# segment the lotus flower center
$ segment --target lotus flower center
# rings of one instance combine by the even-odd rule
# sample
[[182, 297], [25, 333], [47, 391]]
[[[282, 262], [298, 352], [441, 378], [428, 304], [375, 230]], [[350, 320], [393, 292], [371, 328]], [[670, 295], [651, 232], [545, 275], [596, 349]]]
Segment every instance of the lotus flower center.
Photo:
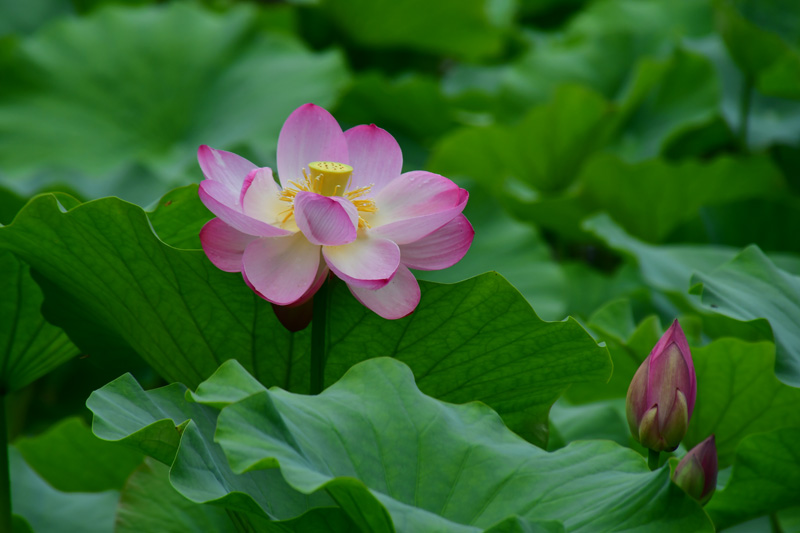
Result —
[[348, 190], [353, 169], [351, 166], [342, 163], [326, 161], [309, 162], [308, 170], [303, 170], [303, 181], [299, 183], [293, 181], [289, 183], [293, 186], [281, 191], [280, 199], [293, 204], [281, 213], [284, 217], [281, 224], [284, 224], [294, 216], [294, 199], [299, 191], [305, 191], [327, 196], [338, 196], [346, 198], [355, 206], [359, 213], [358, 228], [362, 229], [370, 227], [364, 216], [378, 211], [374, 201], [368, 198], [362, 198], [371, 191], [372, 185], [363, 186], [353, 190]]
[[307, 177], [311, 191], [325, 196], [344, 196], [348, 186], [353, 169], [351, 166], [336, 162], [320, 161], [309, 163]]

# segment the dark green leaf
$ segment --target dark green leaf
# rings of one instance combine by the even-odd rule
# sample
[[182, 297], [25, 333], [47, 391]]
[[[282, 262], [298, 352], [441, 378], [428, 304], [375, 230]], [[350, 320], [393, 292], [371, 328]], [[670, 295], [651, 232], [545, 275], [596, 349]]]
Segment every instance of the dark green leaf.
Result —
[[78, 355], [78, 350], [70, 341], [62, 330], [45, 321], [40, 310], [43, 299], [42, 292], [31, 277], [28, 265], [19, 260], [14, 254], [7, 251], [0, 251], [0, 294], [4, 294], [0, 301], [0, 344], [3, 348], [0, 352], [0, 391], [13, 391], [19, 389], [68, 360]]
[[733, 472], [724, 490], [716, 492], [706, 509], [718, 528], [724, 528], [764, 514], [768, 514], [788, 507], [795, 506], [800, 498], [800, 486], [797, 482], [800, 477], [800, 428], [783, 428], [772, 432], [751, 435], [742, 440], [736, 449], [733, 461]]
[[716, 312], [740, 321], [755, 321], [766, 318], [774, 338], [776, 350], [775, 373], [783, 382], [796, 387], [800, 385], [800, 330], [796, 327], [800, 320], [800, 278], [780, 269], [755, 246], [747, 248], [734, 258], [712, 272], [695, 274], [692, 278], [692, 284], [703, 284], [695, 289], [702, 292], [702, 302]]
[[697, 375], [698, 399], [684, 443], [687, 448], [692, 448], [711, 434], [715, 435], [720, 469], [732, 463], [737, 444], [747, 436], [756, 433], [768, 432], [785, 427], [800, 427], [800, 390], [783, 384], [776, 379], [774, 373], [775, 347], [771, 342], [750, 343], [728, 338], [715, 341], [702, 348], [693, 348], [692, 354]]

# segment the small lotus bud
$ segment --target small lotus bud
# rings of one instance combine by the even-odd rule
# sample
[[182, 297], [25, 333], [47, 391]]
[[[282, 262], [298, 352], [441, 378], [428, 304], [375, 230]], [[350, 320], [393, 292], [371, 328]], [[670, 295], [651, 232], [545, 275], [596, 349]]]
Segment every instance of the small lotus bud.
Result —
[[716, 488], [718, 468], [717, 461], [717, 453], [713, 434], [692, 449], [681, 459], [672, 476], [673, 481], [691, 496], [704, 505], [710, 500]]
[[676, 319], [656, 345], [634, 375], [628, 390], [626, 402], [627, 417], [630, 429], [635, 439], [645, 447], [658, 452], [674, 450], [680, 443], [687, 430], [690, 418], [694, 407], [696, 395], [696, 378], [687, 340]]

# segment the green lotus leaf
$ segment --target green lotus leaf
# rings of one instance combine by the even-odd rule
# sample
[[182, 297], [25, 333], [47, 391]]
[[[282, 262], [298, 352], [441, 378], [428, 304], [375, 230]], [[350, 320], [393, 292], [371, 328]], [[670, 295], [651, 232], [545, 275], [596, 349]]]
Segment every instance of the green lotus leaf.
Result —
[[[9, 450], [12, 508], [13, 513], [24, 519], [36, 533], [62, 533], [66, 531], [79, 531], [87, 533], [106, 533], [112, 530], [114, 519], [114, 513], [119, 496], [119, 491], [108, 491], [93, 493], [69, 493], [61, 492], [53, 488], [30, 467], [14, 447], [10, 445]], [[22, 522], [14, 523], [15, 533], [18, 527], [22, 528]]]
[[[275, 388], [248, 396], [225, 407], [219, 416], [216, 437], [235, 472], [279, 472], [294, 489], [310, 495], [328, 493], [360, 528], [371, 531], [481, 531], [514, 516], [527, 520], [554, 520], [562, 522], [567, 531], [632, 530], [664, 526], [671, 530], [712, 531], [712, 526], [695, 502], [670, 483], [668, 468], [649, 473], [640, 455], [607, 441], [575, 443], [558, 452], [547, 453], [520, 439], [504, 426], [497, 414], [482, 404], [451, 405], [426, 396], [415, 386], [411, 369], [392, 358], [376, 358], [352, 367], [345, 376], [318, 396], [295, 395]], [[210, 380], [233, 389], [248, 378], [237, 362], [226, 362], [237, 370], [217, 373]], [[203, 402], [202, 394], [193, 399]]]
[[795, 387], [800, 386], [800, 330], [796, 327], [800, 320], [800, 278], [781, 269], [756, 246], [750, 246], [730, 261], [709, 273], [697, 273], [692, 277], [693, 291], [702, 294], [702, 303], [718, 313], [742, 321], [759, 323], [766, 320], [774, 338], [776, 350], [775, 373], [781, 381]]
[[32, 468], [54, 488], [63, 492], [100, 492], [108, 490], [120, 490], [131, 473], [142, 462], [143, 456], [123, 446], [108, 443], [96, 438], [80, 418], [73, 417], [64, 420], [51, 428], [46, 432], [35, 437], [25, 437], [17, 439], [14, 444], [27, 463]]
[[[66, 328], [85, 352], [100, 358], [130, 348], [143, 357], [163, 378], [195, 387], [225, 360], [234, 356], [263, 383], [305, 393], [309, 385], [309, 331], [290, 334], [279, 324], [269, 304], [252, 294], [239, 275], [221, 272], [198, 250], [177, 250], [159, 240], [141, 208], [114, 198], [91, 201], [64, 212], [50, 194], [36, 197], [9, 226], [0, 228], [0, 248], [9, 248], [34, 266], [51, 298], [45, 303], [48, 319]], [[353, 364], [370, 357], [393, 356], [411, 365], [424, 392], [447, 401], [481, 400], [495, 408], [515, 431], [544, 447], [548, 406], [572, 383], [607, 380], [611, 369], [608, 355], [575, 320], [549, 323], [541, 321], [522, 296], [499, 275], [490, 273], [452, 285], [421, 282], [423, 298], [414, 314], [398, 321], [385, 321], [358, 303], [342, 283], [333, 285], [326, 381], [331, 384]], [[154, 214], [154, 227], [177, 241], [192, 242], [174, 226], [197, 224], [196, 219]], [[156, 211], [194, 212], [193, 208], [182, 209], [177, 201], [189, 193], [188, 189], [160, 203]]]
[[800, 427], [800, 389], [788, 386], [778, 381], [774, 374], [775, 346], [770, 342], [748, 343], [734, 338], [723, 338], [715, 341], [701, 348], [693, 348], [692, 353], [697, 377], [698, 399], [684, 443], [688, 449], [699, 443], [711, 434], [715, 435], [720, 469], [732, 463], [737, 444], [748, 435], [767, 432], [786, 427]]
[[737, 447], [733, 459], [733, 471], [724, 489], [717, 492], [705, 508], [718, 528], [725, 528], [758, 516], [794, 506], [800, 498], [800, 486], [797, 482], [800, 477], [800, 427], [778, 429], [768, 433], [761, 433], [750, 435], [742, 440]]
[[116, 194], [148, 204], [172, 184], [196, 180], [201, 176], [194, 160], [198, 145], [208, 144], [218, 148], [242, 147], [265, 166], [273, 160], [279, 127], [295, 107], [311, 101], [324, 106], [332, 105], [348, 77], [339, 52], [312, 53], [286, 32], [262, 31], [256, 8], [242, 5], [219, 14], [190, 3], [179, 2], [147, 7], [105, 6], [83, 17], [64, 18], [21, 40], [9, 61], [0, 91], [0, 152], [4, 174], [18, 187], [28, 189], [66, 177], [88, 197]]

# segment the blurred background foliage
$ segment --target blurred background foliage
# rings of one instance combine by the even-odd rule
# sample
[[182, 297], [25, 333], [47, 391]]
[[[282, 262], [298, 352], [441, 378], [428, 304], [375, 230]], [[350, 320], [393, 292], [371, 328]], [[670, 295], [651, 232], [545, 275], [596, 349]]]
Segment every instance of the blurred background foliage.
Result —
[[[445, 272], [419, 273], [419, 278], [450, 283], [493, 269], [508, 277], [545, 321], [574, 316], [609, 347], [616, 369], [609, 385], [573, 387], [553, 411], [551, 448], [577, 438], [610, 438], [629, 445], [620, 400], [636, 367], [672, 318], [680, 316], [694, 345], [705, 345], [697, 371], [713, 384], [710, 360], [722, 349], [740, 354], [735, 363], [763, 377], [763, 389], [749, 389], [754, 399], [775, 388], [772, 367], [786, 389], [800, 385], [800, 344], [795, 343], [800, 303], [800, 137], [800, 3], [793, 0], [296, 0], [292, 1], [0, 0], [0, 223], [8, 224], [27, 199], [41, 191], [64, 191], [82, 200], [114, 195], [148, 208], [173, 188], [202, 180], [194, 153], [200, 143], [240, 153], [260, 165], [273, 167], [281, 123], [296, 106], [309, 101], [328, 108], [344, 127], [373, 122], [393, 133], [403, 148], [405, 170], [426, 169], [446, 175], [471, 190], [467, 214], [477, 230], [474, 245], [464, 261]], [[13, 435], [32, 434], [69, 414], [80, 413], [88, 393], [126, 370], [149, 371], [134, 353], [110, 363], [79, 359], [62, 343], [49, 357], [71, 362], [15, 394]], [[775, 424], [749, 430], [720, 423], [721, 464], [731, 464], [736, 444], [750, 432], [775, 430]], [[26, 441], [19, 450], [43, 476], [50, 468]], [[743, 289], [760, 284], [777, 288], [768, 306]], [[124, 467], [113, 480], [90, 480], [97, 486], [117, 487], [133, 467]], [[788, 400], [774, 407], [785, 426]], [[75, 421], [62, 431], [87, 431]], [[0, 261], [18, 261], [5, 252]], [[794, 510], [785, 523], [797, 523]]]

